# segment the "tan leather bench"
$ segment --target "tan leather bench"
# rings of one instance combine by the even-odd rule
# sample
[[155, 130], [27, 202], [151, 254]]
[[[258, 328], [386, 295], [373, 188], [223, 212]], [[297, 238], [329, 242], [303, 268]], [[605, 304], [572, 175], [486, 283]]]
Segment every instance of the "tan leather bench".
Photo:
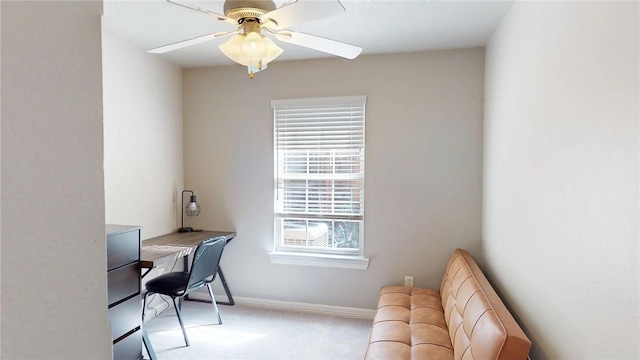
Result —
[[469, 253], [461, 249], [457, 249], [453, 253], [446, 268], [441, 284], [440, 291], [422, 288], [397, 286], [386, 286], [382, 288], [376, 315], [374, 319], [365, 360], [379, 359], [399, 360], [410, 359], [472, 359], [483, 360], [504, 359], [514, 360], [527, 358], [531, 343], [489, 283]]

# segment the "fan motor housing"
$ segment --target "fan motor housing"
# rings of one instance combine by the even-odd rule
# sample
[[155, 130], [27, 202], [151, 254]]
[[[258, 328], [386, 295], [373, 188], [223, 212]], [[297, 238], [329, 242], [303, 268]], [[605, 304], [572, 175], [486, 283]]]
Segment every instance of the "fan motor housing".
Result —
[[245, 18], [257, 18], [266, 13], [275, 10], [276, 6], [274, 2], [270, 0], [226, 0], [223, 7], [224, 13], [226, 17], [236, 20], [239, 20]]

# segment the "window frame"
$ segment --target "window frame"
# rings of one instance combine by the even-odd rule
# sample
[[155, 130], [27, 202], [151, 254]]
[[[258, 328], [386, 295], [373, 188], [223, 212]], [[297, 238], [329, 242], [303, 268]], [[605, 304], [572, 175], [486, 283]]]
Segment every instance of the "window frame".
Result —
[[[365, 216], [364, 212], [365, 162], [365, 152], [366, 96], [346, 96], [340, 97], [309, 98], [272, 100], [274, 130], [273, 135], [274, 169], [274, 219], [273, 250], [270, 254], [272, 262], [303, 265], [330, 266], [365, 269], [368, 267], [368, 259], [364, 259], [364, 232]], [[357, 189], [359, 208], [359, 215], [350, 214], [343, 216], [335, 213], [334, 205], [335, 197], [331, 200], [333, 214], [315, 214], [305, 213], [303, 217], [298, 214], [290, 214], [285, 211], [286, 204], [278, 211], [278, 192], [290, 187], [279, 188], [279, 166], [284, 163], [279, 161], [278, 155], [282, 153], [278, 146], [278, 111], [284, 111], [288, 108], [296, 108], [305, 107], [312, 108], [318, 106], [334, 106], [355, 105], [362, 114], [354, 117], [355, 121], [361, 119], [361, 143], [353, 142], [360, 147], [358, 151], [357, 160], [361, 170], [356, 179], [346, 179], [360, 185]], [[288, 245], [283, 244], [282, 237], [283, 223], [287, 219], [300, 219], [306, 221], [358, 221], [358, 248], [334, 248]], [[325, 176], [325, 181], [331, 181], [330, 189], [334, 190], [339, 177], [334, 164], [333, 172], [320, 174]], [[327, 148], [328, 155], [322, 155], [330, 159], [334, 159], [338, 156], [335, 148]], [[312, 181], [314, 177], [308, 172], [300, 176], [301, 180]], [[302, 154], [302, 158], [308, 164], [313, 156], [307, 153], [306, 158]], [[304, 202], [309, 207], [309, 201], [307, 197]], [[308, 192], [309, 187], [307, 183], [304, 188]], [[305, 235], [306, 242], [309, 236]], [[311, 116], [314, 110], [310, 110]], [[305, 227], [305, 233], [309, 229]]]

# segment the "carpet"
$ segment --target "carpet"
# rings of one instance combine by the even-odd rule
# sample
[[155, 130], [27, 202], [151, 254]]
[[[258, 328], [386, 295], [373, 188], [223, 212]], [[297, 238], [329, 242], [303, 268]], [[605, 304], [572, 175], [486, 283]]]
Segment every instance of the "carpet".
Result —
[[363, 359], [367, 345], [372, 322], [370, 320], [288, 311], [241, 305], [229, 306], [219, 305], [223, 324], [219, 326], [212, 305], [206, 303], [185, 301], [182, 310], [185, 326], [191, 345], [186, 348], [178, 321], [172, 308], [149, 320], [145, 324], [158, 360], [187, 360], [191, 359], [214, 360], [266, 360], [270, 359], [287, 360], [350, 360]]

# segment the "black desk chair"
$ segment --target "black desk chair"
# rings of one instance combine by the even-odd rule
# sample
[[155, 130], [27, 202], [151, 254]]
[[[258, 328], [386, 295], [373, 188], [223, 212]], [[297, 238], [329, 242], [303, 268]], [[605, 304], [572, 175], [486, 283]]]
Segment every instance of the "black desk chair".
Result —
[[190, 346], [187, 336], [181, 314], [182, 298], [188, 294], [206, 285], [214, 308], [215, 308], [218, 319], [218, 324], [222, 324], [221, 318], [218, 309], [210, 284], [215, 278], [226, 241], [225, 237], [219, 237], [208, 239], [199, 244], [194, 254], [190, 271], [174, 272], [170, 272], [159, 276], [148, 281], [145, 285], [147, 291], [144, 297], [143, 306], [142, 319], [143, 327], [147, 297], [151, 294], [155, 293], [169, 296], [172, 298], [176, 312], [185, 340], [186, 346]]

